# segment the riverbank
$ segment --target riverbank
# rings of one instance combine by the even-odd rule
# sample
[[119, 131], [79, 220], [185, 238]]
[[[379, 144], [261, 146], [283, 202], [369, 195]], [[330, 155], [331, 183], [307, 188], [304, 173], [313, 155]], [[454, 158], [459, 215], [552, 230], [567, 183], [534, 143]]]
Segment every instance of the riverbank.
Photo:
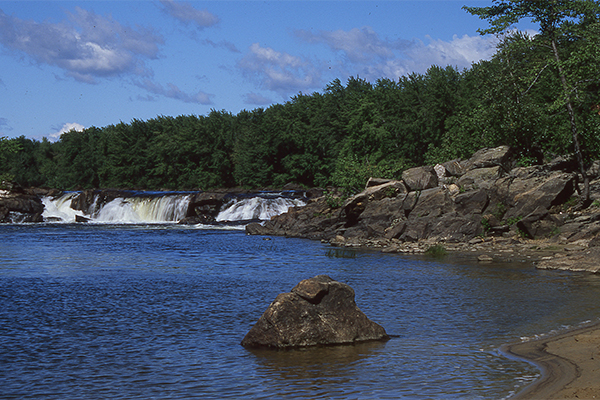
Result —
[[424, 166], [406, 170], [399, 180], [371, 179], [363, 191], [349, 198], [345, 198], [335, 191], [328, 192], [323, 196], [311, 199], [306, 206], [293, 208], [263, 224], [249, 224], [246, 229], [249, 234], [297, 237], [320, 240], [341, 247], [365, 247], [378, 249], [390, 253], [423, 253], [433, 246], [448, 252], [471, 252], [478, 255], [479, 261], [533, 261], [537, 268], [596, 272], [600, 271], [597, 261], [600, 257], [600, 161], [594, 164], [587, 173], [590, 180], [590, 198], [586, 200], [582, 195], [582, 178], [568, 159], [559, 158], [542, 165], [519, 167], [514, 159], [514, 152], [505, 146], [491, 149], [482, 149], [467, 160], [454, 160], [432, 166]]
[[[569, 160], [557, 159], [542, 165], [521, 168], [515, 163], [510, 148], [500, 147], [493, 149], [483, 149], [468, 160], [455, 160], [433, 166], [420, 167], [405, 171], [399, 180], [371, 179], [363, 191], [347, 199], [336, 197], [334, 192], [313, 200], [302, 208], [293, 208], [263, 224], [249, 224], [246, 229], [249, 234], [276, 235], [314, 239], [345, 249], [366, 248], [394, 254], [429, 254], [436, 257], [460, 258], [481, 263], [512, 262], [527, 262], [539, 269], [600, 273], [600, 163], [596, 163], [589, 171], [591, 194], [589, 202], [582, 198], [582, 178]], [[524, 391], [518, 398], [538, 399], [555, 398], [600, 398], [596, 375], [600, 369], [600, 329], [593, 329], [593, 337], [587, 341], [587, 331], [538, 342], [529, 342], [508, 348], [516, 354], [536, 362], [544, 372], [542, 380]], [[599, 360], [591, 359], [593, 353]]]
[[[539, 339], [502, 346], [501, 350], [505, 355], [533, 363], [541, 370], [541, 377], [511, 398], [512, 400], [551, 399], [600, 399], [600, 321], [596, 323], [557, 334], [543, 337]], [[429, 241], [422, 241], [418, 243], [388, 243], [372, 241], [360, 246], [350, 243], [333, 243], [339, 246], [374, 248], [380, 247], [382, 252], [409, 254], [422, 254], [440, 257], [439, 253], [427, 251], [436, 247], [448, 252], [439, 259], [461, 260], [466, 262], [491, 263], [502, 263], [523, 262], [530, 263], [538, 269], [568, 270], [573, 272], [596, 273], [600, 270], [600, 249], [592, 240], [582, 240], [572, 243], [555, 239], [545, 239], [531, 240], [513, 237], [509, 239], [505, 238], [477, 238], [468, 243], [446, 244]]]
[[598, 376], [600, 372], [600, 322], [595, 324], [536, 340], [507, 345], [500, 349], [507, 355], [532, 362], [541, 369], [542, 375], [539, 379], [514, 396], [513, 399], [519, 400], [534, 399], [600, 399], [600, 380]]

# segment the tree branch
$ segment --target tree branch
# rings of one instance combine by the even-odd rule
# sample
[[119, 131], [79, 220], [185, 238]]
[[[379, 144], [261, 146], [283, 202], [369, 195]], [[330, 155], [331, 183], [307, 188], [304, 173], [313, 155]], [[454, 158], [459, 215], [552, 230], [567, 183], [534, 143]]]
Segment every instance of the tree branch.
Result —
[[521, 94], [521, 97], [526, 95], [531, 89], [540, 77], [541, 75], [544, 71], [549, 65], [547, 62], [546, 65], [540, 70], [535, 78], [528, 88]]

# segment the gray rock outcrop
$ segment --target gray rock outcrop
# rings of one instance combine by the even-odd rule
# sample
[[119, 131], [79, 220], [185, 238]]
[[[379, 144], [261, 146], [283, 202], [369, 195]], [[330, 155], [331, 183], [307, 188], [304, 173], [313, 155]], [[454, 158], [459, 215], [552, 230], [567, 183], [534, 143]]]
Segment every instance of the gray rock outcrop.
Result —
[[294, 208], [260, 226], [248, 226], [247, 232], [251, 234], [281, 235], [323, 240], [339, 246], [372, 246], [384, 248], [387, 253], [425, 241], [429, 243], [468, 243], [473, 240], [492, 237], [518, 241], [535, 239], [566, 243], [591, 239], [600, 233], [600, 177], [590, 183], [593, 205], [583, 213], [575, 208], [582, 180], [578, 175], [577, 165], [564, 158], [557, 159], [542, 165], [516, 168], [511, 149], [505, 146], [492, 149], [482, 149], [467, 160], [454, 160], [431, 167], [414, 168], [404, 172], [402, 180], [371, 179], [364, 191], [353, 196], [337, 207], [331, 199], [321, 198], [312, 200], [305, 208]]
[[494, 148], [484, 148], [474, 153], [470, 159], [465, 164], [467, 170], [483, 168], [500, 167], [506, 171], [508, 171], [512, 168], [513, 160], [513, 155], [509, 146], [501, 146]]
[[325, 275], [320, 275], [313, 278], [304, 280], [299, 283], [290, 292], [279, 294], [256, 323], [245, 336], [241, 343], [244, 347], [255, 348], [265, 347], [277, 349], [321, 345], [338, 345], [377, 340], [385, 340], [389, 338], [384, 328], [369, 319], [355, 304], [355, 291], [346, 284], [338, 282]]
[[433, 188], [438, 186], [438, 176], [433, 166], [425, 166], [421, 167], [412, 168], [408, 169], [402, 173], [402, 179], [408, 188], [412, 191], [419, 191]]
[[33, 195], [16, 191], [0, 190], [0, 222], [43, 222], [42, 214], [44, 209], [44, 205], [38, 196]]

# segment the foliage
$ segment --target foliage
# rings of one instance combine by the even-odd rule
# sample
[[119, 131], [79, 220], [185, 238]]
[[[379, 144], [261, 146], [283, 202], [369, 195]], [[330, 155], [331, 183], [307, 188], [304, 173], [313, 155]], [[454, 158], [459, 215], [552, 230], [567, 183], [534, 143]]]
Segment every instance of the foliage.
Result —
[[[508, 101], [497, 102], [507, 108], [505, 112], [516, 116], [515, 122], [520, 121], [527, 123], [516, 124], [517, 132], [513, 139], [521, 140], [528, 137], [540, 143], [548, 143], [554, 147], [571, 148], [575, 155], [584, 181], [585, 201], [589, 201], [589, 179], [586, 174], [586, 164], [589, 160], [590, 148], [597, 148], [597, 136], [589, 133], [598, 133], [598, 121], [593, 116], [590, 120], [590, 108], [598, 104], [600, 51], [597, 44], [600, 39], [600, 2], [591, 0], [555, 0], [543, 1], [516, 0], [506, 1], [494, 0], [491, 7], [463, 7], [470, 13], [488, 21], [490, 28], [479, 31], [483, 34], [504, 32], [506, 36], [497, 52], [503, 60], [499, 77], [500, 87], [508, 90], [514, 106]], [[529, 18], [539, 25], [540, 33], [531, 38], [521, 33], [506, 34], [508, 29], [523, 18]], [[548, 124], [554, 115], [563, 121], [562, 131], [555, 131], [544, 140], [542, 133], [548, 128], [552, 128], [560, 123]], [[537, 123], [530, 115], [538, 115], [546, 117]], [[525, 142], [525, 148], [530, 150], [535, 143]], [[529, 129], [533, 134], [527, 135]]]
[[371, 177], [375, 177], [391, 179], [398, 178], [401, 174], [409, 165], [402, 159], [389, 161], [385, 160], [378, 164], [374, 164], [370, 162], [368, 157], [361, 162], [354, 153], [349, 155], [340, 157], [337, 161], [336, 168], [331, 177], [331, 183], [335, 186], [344, 189], [347, 195], [362, 191], [365, 187], [367, 182]]
[[331, 208], [334, 209], [340, 208], [344, 203], [347, 197], [339, 196], [337, 196], [332, 193], [328, 191], [327, 190], [324, 194], [327, 205]]
[[483, 227], [484, 231], [486, 234], [490, 231], [492, 227], [488, 219], [486, 218], [482, 218], [481, 223], [481, 224]]
[[[462, 72], [450, 66], [432, 66], [423, 74], [412, 73], [396, 80], [382, 79], [371, 82], [352, 76], [344, 83], [336, 79], [326, 85], [322, 93], [298, 94], [284, 103], [233, 114], [215, 110], [204, 116], [191, 115], [174, 117], [160, 116], [146, 121], [138, 120], [65, 133], [57, 142], [24, 138], [0, 139], [0, 175], [24, 186], [46, 186], [64, 189], [104, 188], [171, 189], [206, 189], [218, 187], [283, 187], [288, 184], [342, 188], [345, 196], [363, 190], [369, 177], [399, 178], [404, 170], [414, 166], [467, 158], [482, 147], [512, 145], [521, 165], [533, 165], [556, 155], [576, 154], [584, 177], [586, 163], [600, 156], [600, 30], [598, 1], [582, 0], [536, 2], [523, 0], [503, 1], [494, 0], [491, 7], [465, 7], [467, 11], [489, 22], [490, 26], [481, 32], [500, 34], [500, 44], [492, 59], [476, 63]], [[533, 36], [506, 29], [523, 18], [530, 18], [540, 25], [540, 34]]]
[[447, 251], [445, 247], [442, 245], [436, 244], [438, 245], [433, 245], [427, 248], [425, 252], [426, 255], [436, 258], [442, 258], [447, 255]]
[[326, 256], [330, 258], [348, 258], [352, 259], [356, 258], [356, 251], [352, 250], [344, 249], [339, 249], [335, 248], [337, 249], [331, 249], [326, 252]]
[[507, 225], [511, 226], [515, 224], [521, 220], [523, 218], [520, 216], [515, 216], [517, 217], [512, 217], [507, 220], [506, 223]]
[[500, 221], [501, 220], [502, 220], [507, 210], [507, 206], [503, 203], [497, 203], [495, 212], [493, 213], [494, 217]]
[[10, 158], [21, 149], [16, 139], [9, 139], [5, 137], [0, 137], [0, 188], [5, 189], [9, 187], [4, 183], [12, 182], [15, 178], [14, 169], [11, 164]]
[[579, 200], [576, 196], [571, 196], [568, 200], [563, 203], [562, 207], [563, 211], [567, 211], [576, 205], [578, 205], [577, 204]]

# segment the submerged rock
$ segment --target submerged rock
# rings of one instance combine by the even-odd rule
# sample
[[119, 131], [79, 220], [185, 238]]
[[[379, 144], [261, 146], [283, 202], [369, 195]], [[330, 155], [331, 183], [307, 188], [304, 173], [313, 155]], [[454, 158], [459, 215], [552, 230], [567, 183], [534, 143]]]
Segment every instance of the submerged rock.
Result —
[[322, 345], [337, 345], [376, 340], [385, 340], [389, 338], [384, 328], [369, 319], [357, 306], [354, 300], [355, 296], [354, 290], [348, 285], [336, 281], [325, 275], [320, 275], [313, 278], [304, 280], [294, 287], [291, 292], [278, 295], [257, 322], [250, 330], [241, 342], [242, 346], [253, 348], [263, 347], [278, 348], [286, 348]]

